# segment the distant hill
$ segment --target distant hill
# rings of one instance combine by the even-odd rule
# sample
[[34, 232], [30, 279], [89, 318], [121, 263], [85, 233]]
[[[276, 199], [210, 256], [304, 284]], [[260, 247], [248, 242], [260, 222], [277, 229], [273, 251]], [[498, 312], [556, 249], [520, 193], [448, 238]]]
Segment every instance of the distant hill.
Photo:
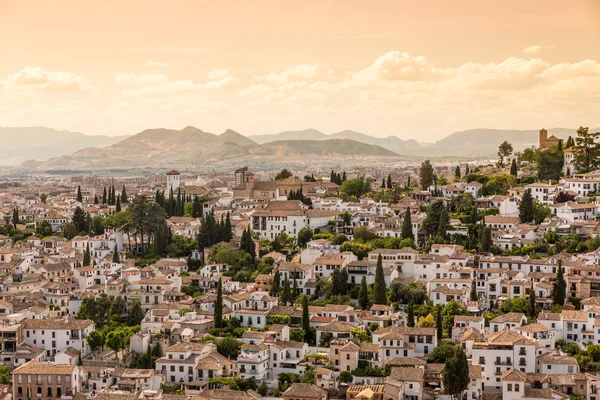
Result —
[[334, 139], [348, 139], [362, 143], [373, 145], [381, 146], [394, 152], [399, 153], [422, 148], [416, 140], [403, 140], [396, 136], [391, 135], [385, 138], [376, 137], [350, 130], [345, 130], [328, 135], [315, 129], [307, 129], [299, 131], [286, 131], [275, 134], [251, 136], [249, 137], [259, 144], [271, 143], [271, 142], [291, 140], [313, 140], [320, 141]]
[[21, 169], [38, 170], [95, 168], [93, 169], [153, 166], [159, 168], [168, 166], [187, 165], [226, 165], [230, 167], [233, 160], [237, 163], [275, 162], [279, 163], [293, 160], [305, 162], [307, 158], [312, 161], [324, 157], [329, 159], [339, 157], [357, 157], [366, 156], [399, 157], [394, 152], [379, 146], [370, 145], [347, 139], [315, 140], [288, 140], [272, 142], [260, 145], [248, 138], [232, 130], [228, 130], [219, 136], [194, 127], [189, 126], [181, 130], [163, 129], [148, 129], [105, 148], [90, 147], [75, 152], [71, 155], [58, 157], [42, 163], [28, 162], [21, 165]]
[[[427, 151], [433, 151], [444, 152], [448, 154], [464, 155], [495, 156], [498, 150], [498, 146], [505, 140], [512, 144], [515, 151], [521, 151], [528, 147], [539, 145], [539, 130], [510, 130], [488, 129], [473, 129], [453, 133], [429, 146]], [[552, 128], [547, 130], [549, 135], [554, 135], [559, 138], [566, 140], [570, 134], [575, 138], [577, 129], [557, 128]], [[600, 127], [589, 130], [593, 132], [600, 131]]]
[[78, 132], [73, 132], [62, 130], [57, 130], [45, 127], [0, 127], [0, 137], [1, 141], [0, 150], [0, 165], [17, 165], [27, 160], [47, 161], [52, 158], [69, 154], [88, 147], [106, 147], [118, 142], [129, 136], [85, 135]]

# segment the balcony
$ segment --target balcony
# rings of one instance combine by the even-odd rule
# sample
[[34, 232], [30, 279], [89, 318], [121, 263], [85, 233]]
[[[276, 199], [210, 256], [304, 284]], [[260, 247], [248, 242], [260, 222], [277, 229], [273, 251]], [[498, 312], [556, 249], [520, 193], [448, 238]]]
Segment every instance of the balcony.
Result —
[[504, 361], [498, 360], [497, 359], [494, 363], [494, 365], [512, 365], [512, 362], [509, 360]]
[[519, 366], [525, 366], [527, 365], [526, 361], [522, 360], [519, 362]]
[[525, 355], [527, 354], [525, 349], [521, 349], [519, 352], [519, 355]]
[[498, 370], [497, 369], [494, 373], [495, 376], [500, 376], [502, 375], [502, 371]]

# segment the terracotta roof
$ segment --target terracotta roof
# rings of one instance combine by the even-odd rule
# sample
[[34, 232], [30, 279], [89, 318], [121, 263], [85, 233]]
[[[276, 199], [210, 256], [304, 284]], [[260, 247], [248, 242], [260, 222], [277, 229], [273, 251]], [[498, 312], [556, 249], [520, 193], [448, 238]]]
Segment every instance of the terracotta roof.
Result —
[[420, 368], [406, 367], [393, 367], [391, 371], [390, 378], [397, 381], [404, 382], [421, 382], [423, 379], [424, 370]]

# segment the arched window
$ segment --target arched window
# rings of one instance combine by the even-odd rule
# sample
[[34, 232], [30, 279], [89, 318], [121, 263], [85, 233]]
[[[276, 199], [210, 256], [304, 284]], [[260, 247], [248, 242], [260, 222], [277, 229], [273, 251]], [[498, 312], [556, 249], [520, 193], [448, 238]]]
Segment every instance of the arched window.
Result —
[[22, 387], [19, 386], [17, 391], [18, 393], [18, 395], [22, 395], [23, 393]]
[[52, 388], [50, 387], [48, 387], [47, 392], [47, 397], [51, 398], [52, 396]]
[[37, 389], [37, 393], [41, 395], [42, 394], [42, 390], [40, 386], [38, 386]]
[[60, 398], [62, 395], [61, 388], [57, 388], [57, 398]]

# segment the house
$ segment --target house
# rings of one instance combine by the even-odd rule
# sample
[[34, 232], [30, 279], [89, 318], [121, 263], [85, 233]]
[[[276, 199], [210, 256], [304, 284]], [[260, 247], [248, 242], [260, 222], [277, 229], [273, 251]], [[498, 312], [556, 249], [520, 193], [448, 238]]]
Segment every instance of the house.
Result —
[[490, 330], [493, 332], [498, 332], [507, 329], [514, 330], [515, 328], [525, 324], [527, 320], [526, 316], [522, 313], [514, 313], [512, 312], [510, 313], [503, 314], [495, 318], [490, 321]]
[[406, 399], [421, 400], [423, 395], [424, 372], [424, 368], [402, 367], [393, 367], [390, 374], [385, 381], [385, 387], [384, 391], [386, 395], [385, 398], [394, 399]]
[[328, 396], [327, 391], [313, 384], [305, 383], [293, 383], [282, 395], [283, 400], [327, 400]]
[[62, 351], [70, 347], [81, 352], [82, 356], [88, 355], [91, 351], [85, 337], [96, 328], [92, 320], [80, 320], [68, 317], [53, 319], [35, 319], [27, 320], [24, 325], [24, 343], [30, 346], [45, 349], [47, 359]]
[[34, 398], [44, 400], [48, 400], [59, 399], [63, 396], [74, 396], [78, 391], [79, 386], [78, 379], [78, 367], [67, 364], [58, 364], [33, 360], [18, 367], [12, 372], [13, 398], [16, 400], [24, 400]]

